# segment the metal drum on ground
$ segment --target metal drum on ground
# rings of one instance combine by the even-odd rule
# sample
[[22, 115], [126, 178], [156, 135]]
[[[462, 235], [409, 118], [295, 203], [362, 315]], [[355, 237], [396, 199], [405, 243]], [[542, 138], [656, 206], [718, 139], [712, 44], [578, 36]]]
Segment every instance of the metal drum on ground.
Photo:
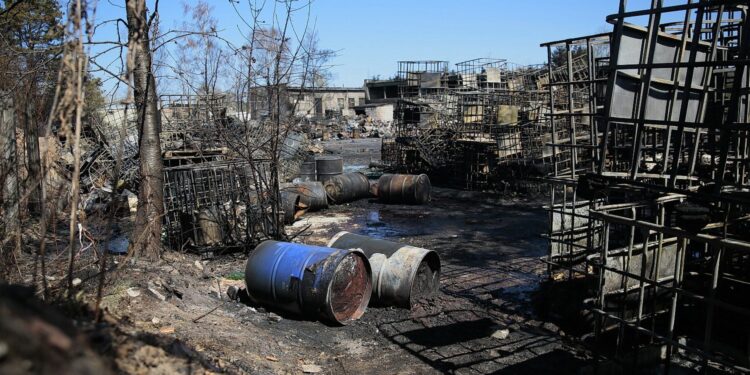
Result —
[[333, 248], [348, 249], [360, 249], [369, 259], [372, 270], [373, 302], [379, 305], [391, 305], [409, 308], [421, 299], [429, 296], [438, 290], [441, 264], [439, 256], [435, 251], [355, 234], [343, 231], [337, 234], [329, 241], [328, 246]]
[[354, 201], [360, 199], [366, 198], [371, 196], [369, 180], [365, 175], [359, 172], [352, 172], [331, 177], [324, 184], [329, 203], [334, 204], [340, 204]]
[[307, 159], [300, 165], [299, 180], [302, 182], [313, 181], [317, 181], [316, 166], [316, 161], [313, 159]]
[[379, 178], [377, 191], [379, 200], [385, 203], [420, 204], [424, 204], [430, 201], [431, 188], [431, 184], [428, 176], [424, 174], [417, 175], [397, 174], [384, 174]]
[[300, 203], [302, 206], [306, 206], [307, 211], [315, 211], [327, 208], [328, 206], [328, 200], [326, 195], [326, 191], [322, 183], [315, 181], [310, 181], [306, 182], [302, 182], [282, 185], [281, 190], [294, 192], [300, 195]]
[[305, 210], [300, 207], [301, 198], [299, 194], [295, 192], [291, 191], [285, 191], [281, 190], [281, 197], [282, 203], [281, 207], [284, 212], [284, 224], [291, 224], [304, 213]]
[[245, 279], [248, 294], [253, 301], [291, 313], [345, 324], [362, 316], [369, 302], [372, 290], [370, 265], [362, 251], [330, 248], [293, 243], [273, 241], [265, 241], [260, 244], [250, 253], [245, 270]]

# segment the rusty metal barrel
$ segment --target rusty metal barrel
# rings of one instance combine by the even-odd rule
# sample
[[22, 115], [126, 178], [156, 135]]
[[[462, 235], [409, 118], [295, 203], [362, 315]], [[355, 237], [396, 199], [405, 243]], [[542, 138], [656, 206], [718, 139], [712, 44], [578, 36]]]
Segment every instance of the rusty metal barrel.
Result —
[[364, 314], [372, 292], [371, 269], [368, 260], [361, 251], [330, 248], [293, 243], [273, 241], [264, 241], [250, 253], [245, 270], [245, 280], [248, 294], [254, 302], [298, 315], [344, 324], [359, 318]]
[[199, 245], [208, 246], [220, 244], [223, 240], [222, 225], [225, 221], [220, 213], [219, 207], [214, 206], [199, 209], [197, 216], [197, 221], [199, 230], [196, 242]]
[[310, 181], [306, 182], [302, 182], [289, 184], [283, 184], [280, 189], [284, 191], [294, 192], [300, 195], [300, 204], [306, 207], [308, 211], [315, 211], [328, 208], [328, 201], [325, 188], [322, 183], [315, 181]]
[[373, 238], [342, 231], [335, 235], [328, 243], [328, 247], [343, 249], [359, 249], [369, 258], [372, 271], [372, 279], [373, 291], [372, 302], [382, 306], [394, 306], [410, 308], [420, 300], [431, 295], [438, 290], [441, 264], [439, 255], [434, 251], [380, 239]]
[[428, 176], [424, 174], [417, 175], [397, 174], [383, 174], [378, 181], [378, 197], [381, 202], [388, 203], [415, 204], [424, 204], [430, 201], [431, 188], [431, 184]]
[[359, 199], [366, 198], [371, 196], [369, 180], [365, 175], [359, 172], [351, 172], [333, 176], [324, 183], [325, 188], [328, 198], [330, 204], [340, 204], [354, 201]]
[[287, 191], [281, 190], [281, 207], [284, 212], [284, 224], [292, 224], [300, 216], [304, 213], [304, 210], [300, 208], [301, 197], [298, 193], [291, 191]]
[[324, 183], [329, 179], [335, 176], [343, 174], [343, 160], [341, 156], [322, 155], [316, 158], [316, 170], [317, 180]]
[[316, 162], [314, 158], [309, 158], [302, 163], [300, 167], [299, 176], [299, 181], [303, 182], [312, 181], [317, 181], [316, 166]]

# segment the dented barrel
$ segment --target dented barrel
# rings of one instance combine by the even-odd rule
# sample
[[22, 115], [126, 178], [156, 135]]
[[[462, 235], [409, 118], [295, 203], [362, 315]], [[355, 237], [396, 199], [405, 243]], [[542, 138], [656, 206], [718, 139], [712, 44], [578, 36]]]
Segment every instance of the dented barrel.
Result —
[[340, 204], [354, 201], [360, 199], [370, 197], [370, 186], [368, 178], [363, 174], [359, 172], [351, 172], [331, 177], [324, 183], [325, 189], [330, 203], [335, 204]]
[[281, 190], [281, 206], [284, 213], [284, 224], [291, 224], [306, 211], [300, 207], [301, 196], [297, 193], [292, 191], [285, 191]]
[[343, 160], [341, 156], [322, 155], [316, 158], [316, 170], [317, 180], [324, 183], [329, 179], [334, 176], [341, 175], [343, 172]]
[[415, 204], [424, 204], [430, 201], [431, 189], [431, 184], [428, 176], [424, 174], [417, 175], [397, 174], [383, 174], [378, 181], [378, 197], [381, 202], [388, 203]]
[[325, 188], [322, 183], [315, 181], [311, 181], [307, 182], [302, 182], [290, 184], [286, 184], [282, 186], [282, 191], [290, 191], [299, 194], [300, 198], [300, 204], [307, 207], [305, 208], [309, 211], [314, 211], [324, 209], [328, 207], [328, 202]]
[[343, 249], [360, 249], [369, 259], [372, 270], [373, 302], [380, 305], [390, 305], [409, 308], [421, 299], [427, 297], [438, 290], [441, 264], [439, 256], [435, 251], [401, 244], [342, 231], [334, 236], [328, 244], [329, 247]]
[[295, 314], [326, 320], [342, 324], [358, 319], [363, 315], [371, 295], [372, 288], [369, 262], [361, 251], [330, 248], [293, 243], [273, 241], [264, 241], [250, 253], [245, 270], [245, 279], [248, 294], [253, 301]]

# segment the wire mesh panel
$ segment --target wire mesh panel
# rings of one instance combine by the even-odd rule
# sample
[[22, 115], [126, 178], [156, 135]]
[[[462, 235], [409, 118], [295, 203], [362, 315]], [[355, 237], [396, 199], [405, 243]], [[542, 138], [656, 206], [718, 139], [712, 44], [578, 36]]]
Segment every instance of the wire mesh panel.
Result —
[[417, 97], [426, 94], [434, 94], [441, 91], [445, 88], [444, 79], [445, 75], [448, 71], [448, 61], [443, 61], [425, 60], [423, 61], [398, 61], [398, 68], [397, 77], [400, 82], [399, 87], [401, 97]]
[[112, 105], [91, 118], [90, 125], [82, 133], [81, 141], [82, 157], [81, 171], [82, 185], [83, 189], [101, 188], [115, 178], [113, 174], [117, 169], [119, 159], [119, 179], [132, 190], [137, 189], [140, 181], [138, 154], [138, 138], [136, 118], [136, 112], [134, 108], [126, 105]]
[[[690, 202], [695, 198], [678, 194], [668, 194], [649, 200], [627, 204], [604, 205], [594, 210], [590, 216], [603, 222], [604, 228], [600, 253], [591, 256], [591, 262], [599, 278], [599, 287], [594, 310], [600, 317], [598, 332], [614, 331], [618, 336], [617, 344], [620, 350], [646, 343], [652, 345], [659, 343], [665, 345], [667, 366], [676, 361], [688, 362], [690, 367], [706, 368], [710, 366], [748, 372], [750, 348], [750, 301], [744, 297], [750, 293], [750, 276], [747, 272], [750, 245], [747, 241], [746, 222], [733, 220], [730, 224], [714, 213], [708, 215], [715, 218], [697, 218], [698, 209]], [[736, 213], [741, 218], [750, 206], [744, 205], [745, 209]]]
[[547, 115], [549, 120], [553, 168], [552, 175], [556, 177], [568, 177], [574, 180], [578, 174], [589, 172], [594, 170], [600, 133], [595, 119], [600, 109], [600, 98], [604, 96], [602, 83], [606, 82], [607, 71], [605, 63], [609, 57], [610, 34], [606, 33], [541, 44], [547, 49], [549, 63], [546, 82], [549, 103]]
[[[726, 175], [746, 160], [747, 150], [746, 143], [747, 111], [746, 107], [747, 67], [744, 61], [748, 53], [747, 39], [739, 38], [747, 27], [747, 3], [740, 1], [721, 1], [713, 3], [697, 2], [665, 7], [659, 1], [646, 11], [622, 11], [607, 18], [616, 25], [612, 47], [612, 72], [608, 84], [608, 95], [605, 101], [604, 138], [601, 144], [603, 156], [598, 162], [601, 173], [633, 180], [648, 178], [658, 184], [679, 187], [696, 186], [699, 180], [713, 180], [720, 186], [728, 179], [741, 184], [747, 179], [734, 173]], [[705, 160], [720, 160], [710, 176], [702, 175], [699, 165]], [[649, 21], [645, 28], [631, 23], [644, 17]], [[662, 20], [675, 18], [684, 20], [659, 27]]]
[[503, 59], [481, 58], [474, 59], [456, 63], [455, 77], [457, 78], [457, 86], [466, 89], [475, 90], [482, 89], [486, 90], [501, 89], [509, 89], [512, 84], [509, 79], [509, 75], [508, 62]]
[[269, 208], [269, 201], [278, 197], [269, 196], [270, 189], [264, 189], [262, 181], [266, 180], [268, 164], [261, 170], [246, 163], [235, 161], [206, 163], [168, 168], [164, 172], [165, 227], [167, 243], [175, 250], [189, 249], [201, 252], [214, 251], [236, 247], [251, 246], [266, 237], [268, 233], [273, 233], [274, 220]]
[[220, 121], [226, 121], [227, 98], [223, 96], [195, 95], [161, 95], [160, 99], [162, 126], [160, 134], [162, 150], [166, 151], [175, 150], [207, 150], [222, 148], [224, 144], [222, 136], [229, 136], [218, 131], [216, 124]]
[[[657, 0], [647, 9], [630, 10], [622, 0], [619, 12], [606, 18], [614, 25], [612, 34], [599, 36], [608, 39], [608, 54], [586, 56], [592, 49], [584, 46], [577, 54], [576, 43], [591, 43], [590, 37], [547, 43], [550, 59], [548, 78], [541, 81], [549, 89], [553, 168], [551, 181], [549, 275], [551, 280], [586, 280], [591, 289], [583, 293], [588, 310], [597, 313], [594, 344], [599, 353], [633, 371], [640, 371], [642, 348], [661, 348], [662, 370], [685, 366], [706, 371], [710, 368], [748, 372], [750, 356], [750, 304], [745, 296], [750, 292], [748, 214], [750, 206], [747, 166], [748, 38], [747, 3], [739, 1], [676, 1], [666, 5]], [[560, 55], [564, 70], [554, 69], [554, 59]]]
[[546, 207], [549, 213], [549, 250], [547, 260], [549, 278], [554, 281], [568, 280], [590, 276], [590, 270], [588, 266], [588, 257], [597, 252], [601, 243], [603, 227], [600, 223], [590, 217], [591, 210], [602, 203], [605, 199], [589, 197], [589, 199], [577, 195], [577, 182], [563, 178], [554, 180], [550, 178], [551, 184], [550, 192], [551, 198], [550, 205]]
[[539, 83], [547, 92], [544, 131], [545, 148], [541, 149], [544, 160], [549, 162], [544, 170], [550, 187], [549, 220], [549, 251], [548, 256], [549, 276], [552, 281], [564, 281], [586, 277], [589, 273], [586, 257], [596, 250], [596, 244], [601, 235], [601, 226], [589, 217], [590, 210], [603, 201], [602, 199], [588, 199], [577, 195], [578, 177], [595, 170], [600, 133], [597, 123], [597, 117], [601, 108], [600, 101], [604, 94], [611, 33], [603, 33], [541, 44], [547, 51], [549, 61]]

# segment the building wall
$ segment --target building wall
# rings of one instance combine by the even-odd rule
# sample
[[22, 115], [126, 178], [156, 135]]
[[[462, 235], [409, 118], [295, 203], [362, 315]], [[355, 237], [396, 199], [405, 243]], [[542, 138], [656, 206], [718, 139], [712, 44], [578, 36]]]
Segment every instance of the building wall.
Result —
[[366, 115], [374, 121], [378, 121], [384, 123], [392, 123], [393, 121], [394, 110], [395, 106], [392, 104], [385, 104], [375, 107], [367, 107], [365, 111]]
[[[331, 110], [336, 111], [340, 110], [343, 116], [351, 117], [355, 116], [354, 106], [365, 105], [365, 91], [322, 91], [306, 92], [300, 98], [299, 93], [290, 92], [290, 105], [296, 103], [295, 113], [297, 116], [312, 117], [325, 115], [326, 111]], [[318, 109], [322, 112], [316, 114], [315, 104], [316, 99], [320, 100], [322, 107]]]

